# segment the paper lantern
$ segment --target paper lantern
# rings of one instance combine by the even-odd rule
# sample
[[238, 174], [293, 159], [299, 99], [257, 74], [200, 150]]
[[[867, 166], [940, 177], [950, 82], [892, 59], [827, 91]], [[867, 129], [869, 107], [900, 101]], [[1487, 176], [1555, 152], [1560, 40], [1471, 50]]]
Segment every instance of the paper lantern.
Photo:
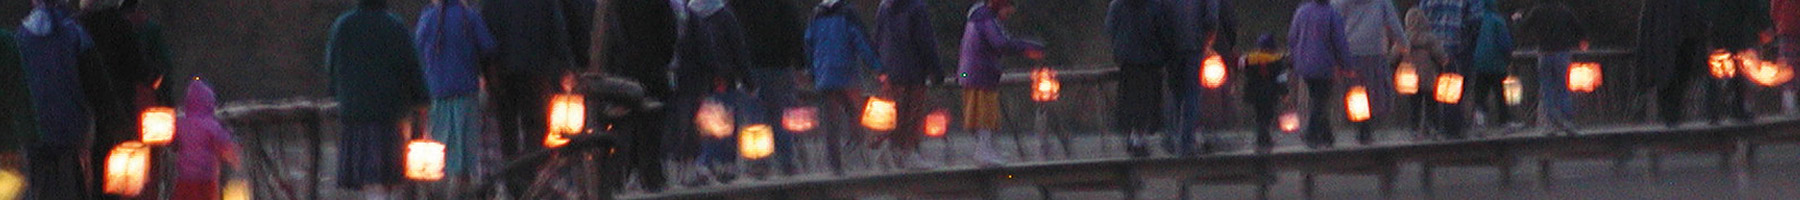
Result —
[[943, 110], [935, 110], [926, 116], [924, 126], [924, 135], [931, 137], [943, 137], [947, 132], [950, 121], [950, 117], [947, 111]]
[[751, 160], [756, 160], [768, 157], [774, 153], [775, 149], [772, 126], [763, 124], [756, 124], [742, 128], [739, 133], [739, 140], [740, 153], [743, 158]]
[[1729, 52], [1724, 50], [1715, 50], [1709, 57], [1708, 61], [1710, 68], [1710, 72], [1713, 77], [1722, 79], [1735, 77], [1738, 70], [1737, 60], [1733, 59], [1733, 55]]
[[249, 186], [248, 182], [246, 180], [236, 179], [232, 179], [223, 189], [223, 194], [221, 200], [253, 200], [254, 198], [253, 192]]
[[1766, 62], [1753, 60], [1745, 61], [1747, 66], [1745, 66], [1749, 74], [1750, 79], [1760, 85], [1771, 87], [1780, 86], [1793, 78], [1793, 73], [1791, 68], [1772, 62]]
[[1405, 62], [1401, 62], [1396, 70], [1395, 76], [1395, 90], [1399, 93], [1405, 95], [1410, 95], [1417, 94], [1418, 90], [1419, 78], [1416, 67], [1409, 63]]
[[1365, 87], [1361, 86], [1354, 86], [1348, 90], [1345, 98], [1346, 106], [1347, 119], [1353, 122], [1360, 122], [1367, 121], [1371, 116], [1370, 104], [1368, 95]]
[[1297, 113], [1290, 111], [1279, 116], [1279, 128], [1284, 132], [1289, 133], [1293, 133], [1298, 131], [1300, 127], [1300, 121], [1299, 116]]
[[105, 164], [104, 193], [130, 197], [137, 196], [141, 191], [147, 180], [150, 164], [149, 154], [150, 150], [147, 145], [136, 141], [129, 141], [116, 146], [110, 151]]
[[817, 107], [798, 107], [796, 108], [788, 108], [783, 111], [782, 124], [784, 129], [793, 132], [806, 132], [811, 130], [817, 126], [816, 118], [817, 118]]
[[712, 99], [708, 99], [703, 101], [696, 115], [696, 124], [704, 134], [713, 138], [720, 139], [728, 137], [732, 134], [735, 123], [732, 114], [723, 103]]
[[1208, 89], [1214, 89], [1218, 88], [1224, 84], [1228, 75], [1228, 73], [1223, 60], [1219, 55], [1213, 55], [1208, 57], [1203, 62], [1200, 76], [1202, 77], [1201, 84]]
[[1523, 103], [1524, 97], [1524, 92], [1522, 83], [1513, 76], [1507, 76], [1503, 81], [1503, 96], [1506, 104], [1515, 106]]
[[409, 142], [407, 146], [406, 159], [404, 164], [405, 170], [404, 175], [411, 180], [420, 181], [436, 181], [444, 178], [445, 154], [445, 145], [435, 141], [421, 139]]
[[551, 105], [548, 122], [549, 122], [549, 131], [554, 134], [564, 134], [573, 135], [582, 134], [586, 120], [585, 117], [586, 112], [585, 99], [583, 95], [566, 93], [564, 94], [557, 94], [552, 97]]
[[1463, 76], [1453, 73], [1445, 73], [1438, 76], [1437, 80], [1436, 95], [1436, 100], [1443, 103], [1456, 104], [1460, 102], [1463, 90]]
[[22, 199], [26, 186], [26, 181], [23, 175], [11, 169], [6, 169], [4, 170], [0, 170], [0, 199]]
[[1033, 81], [1033, 87], [1032, 100], [1038, 102], [1048, 102], [1058, 100], [1060, 89], [1060, 84], [1056, 77], [1056, 71], [1049, 68], [1040, 68], [1033, 71], [1031, 76]]
[[1603, 78], [1600, 64], [1591, 62], [1578, 62], [1570, 64], [1569, 71], [1568, 87], [1570, 91], [1586, 93], [1595, 91], [1602, 82]]
[[175, 124], [176, 118], [174, 109], [170, 107], [152, 107], [144, 110], [141, 117], [141, 139], [144, 144], [160, 146], [169, 143], [173, 138], [176, 129]]
[[544, 142], [544, 146], [551, 148], [558, 148], [564, 146], [571, 141], [565, 137], [564, 134], [556, 133], [551, 133], [546, 135]]
[[894, 101], [887, 100], [877, 97], [870, 97], [867, 101], [861, 121], [864, 126], [875, 131], [892, 131], [896, 126], [896, 118], [897, 112]]

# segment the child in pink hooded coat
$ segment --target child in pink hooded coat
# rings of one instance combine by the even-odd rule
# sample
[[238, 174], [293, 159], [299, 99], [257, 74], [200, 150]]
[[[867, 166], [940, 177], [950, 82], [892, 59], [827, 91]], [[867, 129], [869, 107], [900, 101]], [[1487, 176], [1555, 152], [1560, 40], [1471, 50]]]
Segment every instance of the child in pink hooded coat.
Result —
[[197, 200], [220, 199], [219, 187], [220, 165], [221, 161], [236, 166], [238, 162], [235, 144], [232, 140], [229, 132], [223, 128], [215, 116], [216, 99], [213, 90], [203, 81], [197, 79], [191, 82], [186, 92], [185, 103], [182, 108], [182, 115], [177, 121], [177, 132], [175, 139], [178, 169], [174, 199]]

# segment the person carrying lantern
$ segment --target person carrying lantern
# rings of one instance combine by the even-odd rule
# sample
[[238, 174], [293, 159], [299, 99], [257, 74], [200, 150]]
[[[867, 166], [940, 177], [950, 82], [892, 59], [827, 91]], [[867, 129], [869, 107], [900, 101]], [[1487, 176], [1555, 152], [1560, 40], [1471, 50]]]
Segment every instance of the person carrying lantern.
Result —
[[216, 97], [211, 87], [202, 80], [194, 80], [189, 83], [182, 107], [183, 115], [177, 120], [179, 133], [175, 135], [175, 144], [178, 148], [177, 155], [178, 171], [174, 190], [173, 199], [196, 200], [219, 199], [220, 162], [222, 162], [236, 168], [240, 162], [237, 153], [237, 145], [231, 137], [231, 133], [222, 126], [215, 115]]
[[432, 102], [429, 114], [429, 127], [432, 138], [446, 145], [445, 160], [445, 173], [449, 178], [447, 191], [459, 191], [460, 187], [475, 176], [476, 154], [482, 149], [478, 142], [484, 129], [481, 93], [481, 72], [477, 61], [494, 53], [497, 44], [481, 17], [459, 0], [437, 0], [425, 9], [420, 16], [414, 35], [414, 44], [424, 67], [424, 77]]
[[896, 104], [897, 125], [894, 132], [889, 133], [897, 151], [904, 153], [912, 168], [923, 168], [931, 165], [917, 154], [917, 145], [924, 132], [923, 120], [928, 112], [926, 90], [929, 85], [939, 84], [944, 81], [945, 71], [939, 56], [936, 35], [928, 8], [929, 4], [923, 0], [883, 0], [879, 6], [873, 33], [875, 46], [880, 58], [880, 76]]
[[1328, 148], [1335, 144], [1335, 139], [1327, 110], [1333, 109], [1332, 99], [1338, 99], [1332, 92], [1335, 88], [1333, 82], [1336, 74], [1343, 74], [1348, 53], [1343, 17], [1336, 10], [1332, 8], [1327, 0], [1315, 0], [1302, 4], [1297, 10], [1289, 29], [1288, 37], [1290, 54], [1297, 73], [1304, 82], [1311, 100], [1308, 126], [1305, 130], [1304, 140], [1309, 148]]
[[[770, 119], [758, 123], [766, 124], [779, 124], [783, 112], [786, 108], [798, 105], [794, 88], [796, 80], [793, 72], [805, 66], [805, 44], [803, 40], [805, 27], [801, 10], [792, 1], [764, 0], [740, 0], [729, 4], [734, 13], [740, 15], [747, 38], [746, 43], [752, 50], [748, 56], [752, 65], [748, 68], [747, 80], [754, 89], [754, 97], [761, 101], [762, 113], [748, 113]], [[777, 128], [773, 130], [775, 139], [776, 151], [772, 162], [761, 163], [752, 172], [765, 172], [778, 169], [781, 174], [793, 175], [799, 171], [795, 159], [795, 144], [794, 133], [784, 129]], [[765, 173], [756, 173], [760, 176]]]
[[1276, 124], [1277, 107], [1283, 98], [1290, 90], [1286, 87], [1288, 78], [1284, 78], [1291, 67], [1285, 54], [1281, 52], [1273, 35], [1265, 33], [1258, 37], [1255, 49], [1246, 54], [1239, 60], [1244, 70], [1246, 79], [1244, 101], [1252, 105], [1256, 134], [1254, 142], [1257, 152], [1268, 152], [1274, 147], [1273, 136], [1274, 132], [1270, 131]]
[[992, 134], [1000, 128], [1000, 110], [998, 88], [1000, 77], [1004, 73], [999, 61], [1001, 57], [1011, 55], [1022, 55], [1033, 60], [1040, 60], [1044, 58], [1043, 46], [1036, 42], [1014, 38], [1004, 31], [1001, 20], [1008, 20], [1016, 11], [1010, 0], [989, 0], [976, 4], [971, 8], [961, 44], [958, 78], [959, 84], [963, 86], [965, 128], [978, 132], [977, 138], [975, 158], [987, 165], [1000, 165], [1006, 162], [1005, 158], [993, 149]]
[[[547, 114], [551, 95], [560, 89], [558, 81], [571, 70], [580, 67], [574, 47], [569, 47], [577, 38], [571, 38], [571, 31], [561, 0], [511, 0], [507, 1], [481, 1], [480, 13], [497, 45], [495, 59], [485, 68], [487, 79], [496, 102], [494, 110], [501, 132], [501, 152], [506, 156], [522, 155], [544, 148], [540, 145], [548, 131]], [[523, 186], [523, 178], [511, 178], [508, 185]]]
[[[675, 102], [677, 119], [687, 119], [687, 123], [679, 123], [679, 127], [695, 127], [695, 118], [708, 98], [725, 105], [738, 95], [733, 95], [742, 73], [750, 64], [743, 31], [734, 13], [726, 8], [726, 2], [722, 0], [694, 0], [685, 5], [685, 12], [689, 14], [684, 23], [684, 34], [678, 41], [678, 60], [675, 68], [677, 97]], [[735, 180], [734, 168], [737, 156], [733, 147], [735, 137], [716, 137], [703, 134], [697, 129], [675, 133], [688, 138], [677, 143], [671, 150], [677, 158], [694, 167], [693, 175], [682, 181], [686, 185], [700, 185], [713, 180], [723, 183]]]
[[[603, 71], [632, 79], [644, 88], [646, 97], [659, 101], [673, 101], [674, 90], [670, 84], [669, 64], [674, 57], [678, 23], [675, 19], [675, 8], [669, 2], [652, 0], [627, 0], [623, 1], [610, 1], [612, 9], [608, 12], [608, 27], [603, 29], [610, 31], [603, 40], [605, 52]], [[631, 143], [625, 151], [634, 166], [628, 171], [635, 172], [638, 182], [646, 191], [659, 192], [666, 189], [663, 143], [675, 137], [670, 134], [670, 106], [661, 106], [624, 119], [619, 128], [628, 131]]]
[[13, 36], [12, 31], [0, 27], [0, 93], [12, 95], [0, 96], [0, 167], [9, 170], [15, 170], [24, 169], [23, 154], [28, 146], [34, 142], [39, 133], [37, 123], [33, 117], [35, 113], [31, 101], [31, 93], [26, 81], [26, 73], [19, 52], [18, 44]]
[[805, 35], [806, 44], [810, 54], [810, 71], [813, 82], [813, 88], [821, 94], [823, 102], [820, 118], [825, 124], [819, 133], [826, 134], [828, 153], [833, 175], [843, 175], [842, 161], [839, 156], [841, 141], [846, 135], [860, 135], [861, 130], [854, 122], [859, 111], [861, 92], [856, 89], [862, 73], [856, 65], [858, 61], [873, 70], [882, 70], [881, 63], [871, 44], [859, 17], [849, 1], [823, 1], [814, 10], [813, 17]]
[[339, 144], [340, 156], [338, 185], [353, 190], [361, 190], [366, 198], [384, 198], [388, 188], [403, 183], [401, 146], [405, 140], [401, 128], [402, 119], [422, 110], [428, 101], [420, 63], [404, 24], [387, 10], [387, 0], [359, 0], [354, 9], [344, 14], [334, 23], [327, 48], [326, 69], [331, 79], [330, 87], [340, 104], [341, 122], [345, 126]]
[[1470, 81], [1467, 88], [1469, 100], [1473, 101], [1476, 109], [1476, 124], [1487, 123], [1485, 119], [1489, 113], [1494, 114], [1492, 124], [1501, 125], [1508, 129], [1519, 127], [1513, 120], [1509, 109], [1505, 102], [1503, 82], [1508, 75], [1508, 71], [1511, 53], [1514, 48], [1513, 39], [1505, 18], [1492, 8], [1497, 6], [1493, 0], [1479, 0], [1481, 6], [1476, 6], [1477, 12], [1473, 14], [1472, 26], [1474, 33], [1473, 43], [1469, 44], [1471, 57], [1470, 70], [1466, 71]]
[[1657, 90], [1659, 113], [1665, 126], [1672, 128], [1678, 127], [1685, 114], [1681, 105], [1685, 101], [1690, 82], [1695, 78], [1706, 75], [1706, 54], [1704, 36], [1706, 24], [1701, 6], [1701, 0], [1662, 0], [1658, 1], [1645, 1], [1639, 23], [1637, 57], [1636, 63], [1649, 71], [1642, 75], [1661, 82]]
[[1119, 77], [1129, 77], [1120, 79], [1118, 100], [1115, 105], [1114, 112], [1115, 128], [1126, 135], [1127, 149], [1133, 157], [1144, 157], [1150, 155], [1146, 143], [1149, 136], [1164, 127], [1163, 102], [1164, 83], [1161, 82], [1167, 70], [1182, 56], [1175, 45], [1183, 44], [1178, 29], [1174, 28], [1175, 16], [1167, 9], [1173, 7], [1165, 1], [1155, 0], [1113, 0], [1109, 5], [1106, 21], [1106, 26], [1112, 42], [1114, 61], [1120, 65]]
[[[1770, 35], [1771, 39], [1778, 44], [1777, 63], [1785, 65], [1790, 68], [1800, 67], [1800, 0], [1770, 0], [1770, 8], [1773, 28], [1764, 34]], [[1782, 96], [1785, 113], [1792, 114], [1800, 113], [1800, 97], [1795, 94], [1797, 83], [1790, 82], [1782, 87]]]
[[24, 78], [30, 91], [31, 106], [36, 109], [35, 119], [40, 131], [39, 140], [27, 149], [29, 184], [28, 199], [87, 199], [93, 197], [94, 188], [89, 187], [94, 180], [84, 175], [91, 166], [83, 163], [89, 161], [88, 147], [92, 144], [91, 126], [92, 122], [87, 97], [84, 92], [78, 67], [81, 53], [92, 49], [95, 45], [84, 29], [77, 24], [67, 6], [56, 0], [33, 0], [33, 9], [23, 22], [18, 32], [8, 36], [17, 39], [24, 72]]
[[[1173, 20], [1180, 28], [1177, 33], [1182, 42], [1179, 65], [1170, 67], [1169, 75], [1164, 77], [1165, 83], [1170, 88], [1173, 99], [1169, 105], [1177, 113], [1169, 118], [1171, 127], [1164, 138], [1164, 148], [1177, 155], [1192, 155], [1212, 152], [1218, 150], [1216, 134], [1205, 134], [1203, 146], [1196, 146], [1195, 134], [1203, 134], [1206, 125], [1220, 120], [1206, 120], [1205, 113], [1225, 113], [1228, 89], [1203, 87], [1201, 73], [1206, 59], [1210, 56], [1218, 56], [1227, 69], [1239, 63], [1223, 62], [1227, 59], [1236, 58], [1235, 46], [1237, 23], [1236, 17], [1229, 1], [1219, 0], [1194, 0], [1192, 1], [1174, 1], [1169, 4], [1180, 7], [1171, 9]], [[1213, 119], [1224, 119], [1228, 116], [1212, 116]]]
[[1709, 81], [1704, 84], [1709, 106], [1705, 109], [1711, 119], [1711, 123], [1716, 125], [1726, 118], [1736, 119], [1743, 123], [1753, 123], [1753, 117], [1746, 107], [1746, 90], [1750, 87], [1747, 73], [1741, 73], [1746, 68], [1759, 63], [1740, 62], [1747, 58], [1756, 58], [1754, 49], [1762, 44], [1758, 34], [1762, 33], [1770, 27], [1771, 21], [1767, 0], [1715, 0], [1704, 2], [1704, 8], [1710, 26], [1707, 30], [1711, 50], [1731, 56], [1723, 64], [1735, 65], [1734, 72], [1738, 75], [1727, 77], [1718, 77], [1713, 81]]
[[1460, 130], [1460, 126], [1456, 127], [1439, 127], [1440, 118], [1460, 118], [1460, 115], [1453, 116], [1443, 115], [1439, 113], [1453, 107], [1447, 107], [1435, 100], [1437, 84], [1436, 79], [1441, 71], [1447, 68], [1452, 59], [1440, 44], [1442, 40], [1432, 33], [1429, 18], [1425, 11], [1419, 7], [1415, 7], [1407, 11], [1405, 22], [1409, 44], [1408, 48], [1402, 49], [1402, 53], [1406, 56], [1404, 61], [1413, 67], [1413, 72], [1417, 78], [1416, 85], [1416, 93], [1406, 98], [1403, 102], [1410, 114], [1411, 118], [1408, 122], [1412, 123], [1418, 138], [1441, 137], [1448, 138], [1461, 136], [1452, 136], [1446, 134], [1461, 133], [1448, 131], [1435, 134], [1429, 134], [1441, 128]]
[[[1385, 119], [1393, 105], [1391, 100], [1396, 98], [1393, 84], [1394, 64], [1398, 54], [1398, 49], [1407, 46], [1406, 34], [1399, 18], [1399, 14], [1392, 0], [1333, 0], [1331, 5], [1343, 15], [1347, 44], [1345, 51], [1349, 54], [1344, 67], [1356, 70], [1358, 76], [1349, 81], [1354, 85], [1361, 85], [1368, 89], [1369, 101], [1372, 115], [1379, 119]], [[1369, 144], [1371, 137], [1371, 126], [1381, 124], [1378, 119], [1355, 123], [1359, 131], [1356, 138], [1360, 143]]]
[[1588, 33], [1584, 24], [1568, 6], [1558, 0], [1544, 0], [1524, 13], [1524, 17], [1520, 22], [1523, 33], [1528, 34], [1537, 39], [1539, 55], [1537, 66], [1538, 72], [1536, 78], [1540, 80], [1538, 93], [1540, 98], [1539, 107], [1540, 124], [1555, 131], [1573, 135], [1576, 131], [1573, 118], [1576, 113], [1568, 86], [1568, 68], [1571, 62], [1570, 50], [1586, 50]]
[[[158, 60], [166, 61], [166, 56], [157, 55], [152, 49], [150, 39], [160, 39], [160, 35], [145, 35], [140, 24], [149, 19], [136, 9], [137, 0], [105, 2], [88, 2], [79, 17], [80, 23], [91, 35], [96, 45], [92, 55], [84, 58], [83, 68], [90, 72], [83, 74], [83, 87], [87, 88], [90, 105], [95, 115], [95, 142], [92, 155], [98, 157], [108, 155], [110, 149], [122, 143], [139, 139], [140, 113], [145, 108], [164, 105], [165, 90], [157, 87], [163, 84], [164, 76], [171, 70], [169, 65]], [[90, 173], [97, 177], [104, 175], [104, 169], [94, 168]], [[89, 163], [95, 166], [104, 166], [105, 160], [94, 160]]]

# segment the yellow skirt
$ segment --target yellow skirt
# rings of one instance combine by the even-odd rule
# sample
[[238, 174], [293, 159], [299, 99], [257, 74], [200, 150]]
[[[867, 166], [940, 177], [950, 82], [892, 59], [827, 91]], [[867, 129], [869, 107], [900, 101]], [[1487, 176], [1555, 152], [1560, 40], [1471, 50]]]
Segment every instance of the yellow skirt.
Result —
[[965, 116], [964, 124], [966, 129], [975, 130], [995, 130], [999, 129], [1001, 115], [1000, 110], [999, 99], [997, 91], [992, 90], [970, 89], [964, 89], [963, 94], [964, 112]]

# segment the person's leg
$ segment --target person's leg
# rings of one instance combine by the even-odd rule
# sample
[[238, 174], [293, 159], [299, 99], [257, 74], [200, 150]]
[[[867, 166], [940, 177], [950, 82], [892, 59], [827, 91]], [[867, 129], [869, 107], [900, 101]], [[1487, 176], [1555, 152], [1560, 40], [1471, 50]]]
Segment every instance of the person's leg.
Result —
[[1255, 117], [1254, 121], [1256, 133], [1255, 140], [1255, 147], [1261, 152], [1266, 152], [1273, 147], [1272, 137], [1274, 133], [1270, 130], [1275, 126], [1276, 101], [1273, 101], [1274, 98], [1264, 97], [1256, 101], [1252, 102]]
[[[1791, 68], [1800, 68], [1800, 35], [1778, 36], [1779, 48], [1777, 62], [1785, 64]], [[1800, 100], [1800, 96], [1795, 93], [1796, 87], [1800, 87], [1800, 83], [1796, 81], [1790, 81], [1784, 85], [1782, 93], [1782, 99], [1784, 107], [1784, 112], [1788, 114], [1793, 114], [1800, 111]]]
[[666, 121], [669, 109], [665, 108], [645, 111], [631, 119], [627, 119], [631, 125], [627, 125], [632, 135], [633, 144], [628, 150], [634, 164], [634, 169], [640, 185], [646, 190], [654, 193], [663, 191], [667, 186], [667, 176], [663, 166], [664, 152], [660, 151], [663, 139], [669, 133], [666, 127], [662, 126]]
[[1699, 41], [1682, 41], [1682, 45], [1678, 46], [1678, 57], [1676, 65], [1667, 76], [1667, 80], [1660, 89], [1659, 94], [1659, 101], [1660, 113], [1666, 126], [1672, 128], [1678, 126], [1685, 113], [1680, 104], [1684, 99], [1690, 82], [1697, 78], [1695, 73], [1700, 67], [1705, 66], [1704, 55], [1700, 48]]
[[1332, 84], [1330, 79], [1310, 79], [1305, 79], [1307, 86], [1308, 93], [1311, 98], [1309, 109], [1309, 120], [1306, 135], [1308, 146], [1316, 148], [1329, 147], [1333, 144], [1332, 128], [1327, 110], [1330, 110], [1330, 100], [1332, 97]]
[[1572, 97], [1567, 88], [1567, 68], [1571, 61], [1569, 52], [1549, 52], [1539, 59], [1538, 68], [1540, 106], [1540, 116], [1544, 117], [1545, 126], [1553, 126], [1559, 129], [1568, 130], [1567, 124], [1572, 118]]
[[1201, 93], [1208, 90], [1199, 84], [1200, 63], [1199, 59], [1188, 59], [1180, 65], [1182, 66], [1174, 67], [1172, 74], [1167, 75], [1166, 79], [1172, 95], [1171, 105], [1175, 108], [1174, 113], [1169, 119], [1174, 119], [1168, 122], [1173, 128], [1166, 135], [1171, 137], [1164, 137], [1165, 143], [1172, 143], [1171, 153], [1182, 155], [1191, 155], [1201, 150], [1196, 145], [1195, 137], [1202, 125], [1201, 118], [1202, 106], [1201, 99]]
[[856, 112], [854, 109], [855, 101], [852, 99], [857, 93], [846, 90], [828, 90], [823, 92], [825, 103], [823, 113], [827, 116], [823, 119], [827, 131], [820, 133], [826, 136], [826, 157], [834, 175], [844, 176], [845, 167], [843, 161], [844, 151], [843, 141], [844, 136], [859, 133], [855, 127]]
[[520, 121], [523, 116], [526, 99], [520, 95], [528, 94], [525, 86], [530, 85], [524, 82], [526, 78], [520, 75], [507, 74], [499, 76], [501, 80], [489, 82], [494, 86], [492, 93], [497, 97], [495, 101], [496, 107], [495, 112], [496, 118], [499, 122], [499, 131], [501, 135], [501, 149], [502, 155], [510, 156], [522, 154], [524, 146], [534, 144], [530, 141], [523, 141], [525, 133], [521, 130], [522, 126]]

